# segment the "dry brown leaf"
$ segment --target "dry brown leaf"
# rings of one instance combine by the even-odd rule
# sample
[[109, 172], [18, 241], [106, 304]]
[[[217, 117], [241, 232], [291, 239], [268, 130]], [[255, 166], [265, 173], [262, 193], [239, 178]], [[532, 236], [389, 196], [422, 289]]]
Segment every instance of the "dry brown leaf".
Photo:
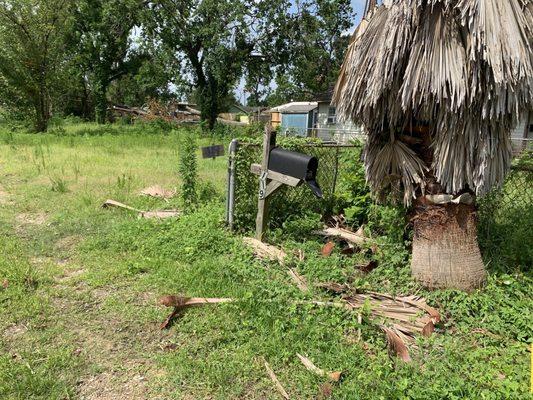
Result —
[[326, 399], [331, 397], [333, 393], [333, 386], [329, 383], [326, 382], [320, 386], [319, 391], [318, 398], [321, 399]]
[[345, 284], [341, 284], [334, 282], [323, 282], [325, 283], [320, 283], [316, 284], [317, 287], [322, 288], [337, 294], [340, 294], [348, 291], [350, 288], [349, 286]]
[[369, 261], [365, 264], [361, 264], [356, 267], [361, 271], [365, 273], [368, 273], [372, 271], [378, 267], [378, 265], [377, 261], [373, 260], [370, 261]]
[[7, 289], [9, 287], [9, 283], [8, 279], [4, 279], [2, 282], [2, 287], [3, 289]]
[[422, 330], [422, 335], [425, 337], [430, 337], [433, 333], [435, 329], [433, 321], [430, 320], [424, 327]]
[[331, 241], [322, 246], [321, 253], [324, 257], [330, 257], [335, 247], [335, 243]]

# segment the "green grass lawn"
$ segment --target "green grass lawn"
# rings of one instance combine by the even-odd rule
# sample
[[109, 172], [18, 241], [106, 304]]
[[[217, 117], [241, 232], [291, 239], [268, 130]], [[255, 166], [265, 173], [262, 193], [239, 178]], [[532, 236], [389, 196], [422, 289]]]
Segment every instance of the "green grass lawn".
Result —
[[[122, 126], [102, 127], [81, 123], [46, 135], [0, 132], [0, 399], [281, 399], [263, 368], [266, 359], [293, 399], [326, 398], [325, 381], [303, 369], [295, 353], [305, 354], [324, 370], [343, 370], [344, 380], [332, 386], [330, 399], [530, 399], [529, 391], [533, 277], [529, 271], [516, 267], [491, 269], [488, 287], [471, 294], [449, 291], [427, 293], [411, 281], [406, 259], [390, 257], [368, 276], [356, 275], [355, 260], [336, 253], [328, 259], [319, 255], [322, 244], [316, 237], [279, 232], [272, 237], [289, 252], [303, 250], [305, 261], [296, 261], [295, 268], [312, 283], [330, 280], [342, 282], [351, 277], [357, 287], [408, 294], [419, 293], [440, 310], [445, 319], [431, 338], [419, 338], [411, 353], [414, 362], [407, 364], [389, 354], [383, 334], [365, 318], [359, 325], [357, 315], [344, 310], [297, 304], [296, 300], [333, 299], [325, 292], [313, 287], [306, 295], [293, 286], [281, 266], [256, 260], [239, 238], [228, 233], [223, 224], [226, 156], [215, 160], [199, 160], [200, 181], [212, 183], [219, 194], [192, 213], [165, 222], [141, 219], [126, 211], [101, 209], [102, 202], [109, 198], [143, 209], [178, 208], [179, 200], [162, 201], [137, 195], [142, 188], [155, 184], [179, 188], [178, 149], [180, 130], [166, 134]], [[194, 297], [232, 297], [240, 302], [185, 310], [167, 331], [158, 328], [169, 312], [157, 302], [165, 294], [182, 294]], [[203, 138], [199, 145], [214, 142]]]

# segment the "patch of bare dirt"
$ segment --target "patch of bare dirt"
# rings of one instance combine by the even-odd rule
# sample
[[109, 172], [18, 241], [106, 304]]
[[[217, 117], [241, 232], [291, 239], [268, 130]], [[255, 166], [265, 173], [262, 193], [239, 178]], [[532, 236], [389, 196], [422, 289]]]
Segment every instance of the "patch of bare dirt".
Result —
[[[65, 283], [69, 281], [73, 280], [81, 276], [86, 273], [86, 269], [73, 269], [71, 270], [64, 270], [63, 275], [57, 278], [56, 279], [57, 282], [61, 283]], [[67, 265], [68, 261], [68, 259], [58, 260], [58, 265], [63, 266]]]
[[48, 218], [47, 214], [43, 213], [37, 213], [33, 214], [27, 213], [21, 213], [16, 216], [16, 220], [19, 225], [35, 225], [39, 226], [45, 224]]
[[84, 238], [80, 235], [71, 235], [73, 236], [69, 236], [62, 238], [55, 243], [55, 249], [61, 251], [69, 251], [76, 247], [82, 240]]
[[6, 205], [11, 203], [10, 200], [10, 196], [7, 192], [3, 190], [2, 186], [0, 186], [0, 205]]
[[133, 399], [152, 399], [163, 398], [154, 394], [155, 389], [159, 393], [169, 393], [170, 389], [159, 391], [165, 374], [151, 358], [159, 352], [164, 351], [161, 345], [167, 333], [160, 331], [157, 324], [149, 324], [131, 320], [118, 313], [103, 307], [105, 300], [111, 295], [120, 297], [125, 303], [137, 307], [148, 306], [136, 304], [133, 300], [140, 296], [142, 304], [147, 296], [142, 295], [136, 296], [127, 292], [127, 288], [114, 287], [90, 288], [87, 284], [69, 286], [69, 280], [86, 272], [82, 269], [73, 271], [62, 278], [61, 290], [62, 296], [58, 296], [53, 303], [58, 312], [62, 317], [60, 322], [75, 339], [76, 353], [85, 358], [92, 368], [87, 369], [100, 372], [90, 375], [82, 376], [78, 382], [77, 392], [80, 399], [90, 400]]
[[4, 331], [3, 336], [7, 339], [13, 339], [20, 336], [24, 335], [28, 330], [29, 329], [25, 326], [21, 324], [15, 324], [17, 325], [12, 325], [10, 326]]

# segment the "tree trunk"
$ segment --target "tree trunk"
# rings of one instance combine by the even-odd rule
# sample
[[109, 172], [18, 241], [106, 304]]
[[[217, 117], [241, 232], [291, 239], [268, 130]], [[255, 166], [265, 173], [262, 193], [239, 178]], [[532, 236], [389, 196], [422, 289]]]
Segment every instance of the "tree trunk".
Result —
[[46, 99], [46, 94], [41, 90], [38, 97], [35, 101], [35, 130], [39, 133], [47, 131], [49, 119], [50, 119], [50, 113], [48, 107], [48, 103]]
[[95, 106], [95, 112], [96, 122], [99, 124], [105, 124], [107, 120], [107, 84], [101, 82], [96, 82], [94, 90]]
[[411, 267], [413, 276], [425, 286], [432, 289], [457, 289], [469, 291], [482, 286], [486, 279], [486, 271], [481, 256], [477, 240], [477, 224], [476, 211], [474, 206], [462, 204], [448, 204], [443, 206], [431, 205], [420, 205], [416, 207], [414, 219], [414, 233], [412, 259]]

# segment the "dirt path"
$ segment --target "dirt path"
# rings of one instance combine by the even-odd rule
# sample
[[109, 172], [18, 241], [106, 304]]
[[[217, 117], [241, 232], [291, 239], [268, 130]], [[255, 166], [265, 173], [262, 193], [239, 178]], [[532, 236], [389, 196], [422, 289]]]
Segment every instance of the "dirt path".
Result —
[[[165, 372], [158, 367], [155, 357], [165, 351], [167, 333], [160, 330], [157, 323], [142, 323], [124, 316], [106, 303], [120, 299], [128, 307], [139, 309], [156, 306], [156, 297], [153, 293], [134, 293], [127, 284], [122, 283], [112, 287], [92, 287], [84, 280], [88, 270], [75, 262], [75, 249], [83, 238], [78, 235], [59, 239], [54, 246], [61, 256], [56, 259], [38, 256], [29, 259], [37, 272], [52, 267], [58, 271], [54, 276], [51, 286], [41, 289], [47, 292], [53, 307], [51, 318], [62, 333], [57, 341], [74, 346], [76, 355], [81, 357], [85, 366], [82, 375], [78, 377], [75, 390], [78, 398], [89, 400], [144, 399], [167, 399], [172, 390], [165, 386]], [[39, 229], [46, 229], [47, 219], [45, 214], [24, 214], [17, 215], [14, 219], [14, 228], [17, 236], [30, 247], [31, 233]], [[19, 342], [25, 340], [28, 328], [23, 325], [13, 325], [2, 332], [9, 346], [15, 353]]]

